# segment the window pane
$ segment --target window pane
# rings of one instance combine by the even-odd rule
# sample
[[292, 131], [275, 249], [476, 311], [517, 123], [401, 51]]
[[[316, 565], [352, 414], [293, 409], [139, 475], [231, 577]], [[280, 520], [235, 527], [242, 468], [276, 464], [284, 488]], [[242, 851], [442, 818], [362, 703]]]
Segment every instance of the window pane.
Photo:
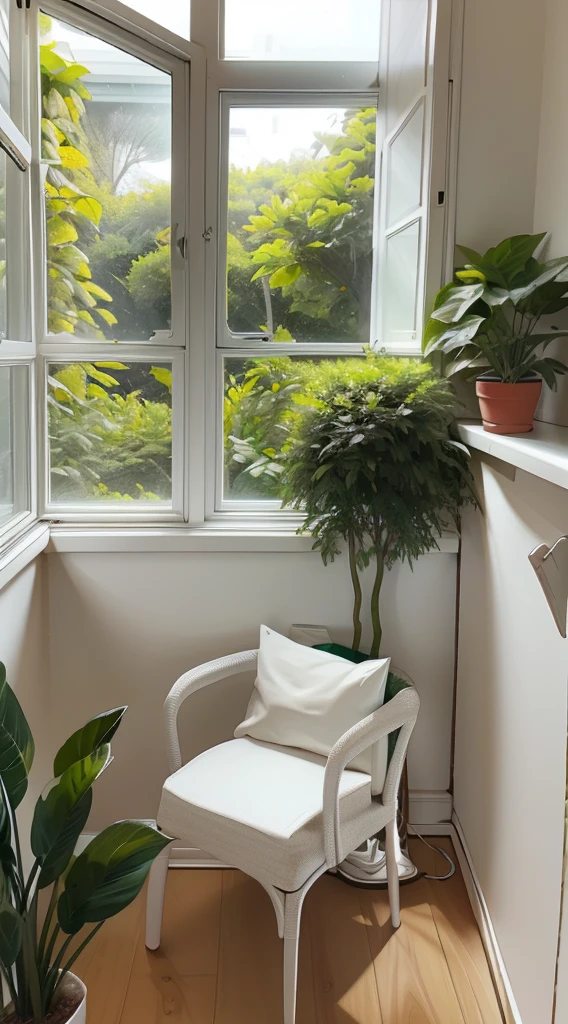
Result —
[[43, 124], [43, 158], [47, 165], [46, 198], [48, 285], [48, 331], [109, 340], [146, 341], [156, 330], [169, 330], [171, 321], [170, 227], [171, 221], [171, 76], [101, 40], [42, 15], [41, 76], [45, 118]]
[[351, 0], [347, 6], [343, 0], [289, 0], [284, 8], [278, 0], [225, 0], [225, 57], [230, 59], [328, 61], [377, 61], [379, 48], [379, 17], [380, 5], [378, 0]]
[[409, 120], [389, 146], [388, 154], [389, 166], [388, 172], [387, 223], [389, 227], [418, 209], [421, 200], [424, 106], [420, 105]]
[[9, 46], [9, 15], [11, 0], [0, 0], [0, 104], [7, 113], [10, 113], [10, 70], [9, 63], [10, 59]]
[[416, 221], [387, 239], [385, 256], [386, 272], [384, 320], [385, 328], [385, 340], [389, 343], [412, 340], [413, 335], [416, 330], [420, 228], [419, 222]]
[[28, 412], [29, 414], [28, 377], [29, 369], [26, 365], [13, 366], [0, 364], [0, 527], [6, 524], [13, 516], [29, 507], [28, 487], [29, 447]]
[[253, 358], [231, 357], [224, 360], [224, 467], [223, 496], [225, 500], [244, 501], [277, 501], [281, 499], [280, 478], [288, 447], [290, 431], [295, 420], [309, 404], [309, 398], [335, 367], [360, 366], [362, 358], [288, 357], [269, 355]]
[[6, 286], [7, 268], [6, 245], [6, 167], [7, 161], [6, 154], [0, 150], [0, 341], [7, 338], [7, 325], [8, 321], [7, 312], [7, 293]]
[[228, 238], [228, 326], [233, 333], [264, 333], [273, 341], [311, 341], [368, 342], [373, 258], [373, 200], [375, 169], [376, 108], [231, 107], [229, 129]]
[[148, 362], [129, 361], [128, 365], [120, 362], [96, 362], [54, 363], [49, 367], [48, 393], [51, 501], [59, 503], [117, 503], [126, 510], [128, 503], [171, 504], [172, 424], [171, 384], [172, 380], [172, 363], [152, 364]]
[[152, 20], [161, 26], [173, 32], [186, 39], [190, 39], [190, 0], [166, 0], [159, 5], [156, 0], [122, 0], [126, 5], [134, 11]]

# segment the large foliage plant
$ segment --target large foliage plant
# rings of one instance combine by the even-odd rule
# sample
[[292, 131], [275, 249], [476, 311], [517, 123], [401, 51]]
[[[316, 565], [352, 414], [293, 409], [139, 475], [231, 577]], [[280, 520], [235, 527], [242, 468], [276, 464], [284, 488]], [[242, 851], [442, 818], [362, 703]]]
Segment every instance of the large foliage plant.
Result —
[[[17, 811], [25, 795], [34, 758], [34, 739], [22, 709], [7, 681], [5, 666], [0, 662], [0, 971], [13, 1003], [6, 1011], [27, 1024], [40, 1024], [58, 999], [58, 987], [79, 955], [107, 919], [122, 911], [139, 893], [154, 859], [171, 839], [143, 822], [124, 820], [111, 825], [98, 834], [77, 857], [73, 852], [87, 821], [92, 803], [92, 786], [111, 763], [111, 741], [127, 708], [119, 707], [95, 717], [71, 735], [54, 756], [53, 778], [35, 804], [29, 840], [34, 859], [29, 873], [24, 871]], [[50, 895], [44, 915], [39, 915], [40, 899], [44, 892]]]
[[467, 380], [488, 371], [505, 383], [516, 383], [527, 377], [539, 375], [551, 389], [555, 389], [557, 376], [568, 372], [565, 362], [544, 354], [550, 343], [559, 337], [567, 337], [568, 331], [541, 324], [543, 320], [568, 308], [568, 257], [543, 261], [533, 256], [546, 235], [542, 234], [511, 236], [482, 254], [463, 246], [458, 246], [468, 263], [455, 272], [455, 279], [443, 287], [437, 295], [432, 313], [424, 331], [423, 348], [425, 357], [441, 357], [446, 376], [456, 375]]
[[385, 571], [400, 559], [412, 564], [420, 555], [438, 546], [438, 538], [448, 526], [457, 524], [463, 503], [475, 501], [471, 487], [467, 449], [449, 436], [455, 401], [450, 385], [427, 365], [411, 359], [389, 358], [368, 354], [366, 359], [345, 360], [335, 368], [328, 367], [325, 380], [313, 386], [312, 407], [296, 420], [291, 436], [291, 447], [282, 477], [285, 502], [305, 515], [304, 528], [309, 530], [325, 564], [335, 558], [346, 544], [354, 596], [352, 649], [359, 650], [362, 636], [361, 610], [363, 601], [360, 572], [369, 565], [375, 568], [369, 609], [373, 628], [371, 658], [379, 655], [382, 633], [379, 601]]

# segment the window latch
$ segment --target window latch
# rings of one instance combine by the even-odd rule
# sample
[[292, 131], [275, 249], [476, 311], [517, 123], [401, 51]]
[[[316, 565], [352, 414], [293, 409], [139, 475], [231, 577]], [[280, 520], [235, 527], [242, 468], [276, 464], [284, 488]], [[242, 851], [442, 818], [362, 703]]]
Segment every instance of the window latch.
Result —
[[185, 235], [177, 239], [177, 246], [181, 256], [184, 260], [187, 255], [187, 239]]
[[[16, 0], [17, 8], [22, 10], [23, 4], [22, 0]], [[25, 9], [30, 9], [30, 4], [31, 0], [25, 0]]]
[[211, 226], [207, 228], [206, 228], [204, 232], [203, 231], [202, 236], [205, 242], [210, 242], [212, 237], [213, 229]]

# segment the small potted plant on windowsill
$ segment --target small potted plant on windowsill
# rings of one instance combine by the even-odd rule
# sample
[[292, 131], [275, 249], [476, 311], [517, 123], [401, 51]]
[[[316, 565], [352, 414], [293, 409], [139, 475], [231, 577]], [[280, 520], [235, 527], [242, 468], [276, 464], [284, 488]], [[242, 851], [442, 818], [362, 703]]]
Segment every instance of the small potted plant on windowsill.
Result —
[[540, 320], [568, 308], [568, 256], [543, 262], [534, 258], [534, 252], [545, 237], [545, 233], [534, 235], [521, 235], [508, 238], [482, 255], [469, 248], [458, 246], [469, 262], [455, 273], [455, 279], [440, 290], [424, 332], [423, 349], [425, 357], [441, 355], [442, 369], [447, 376], [455, 375], [466, 380], [476, 379], [476, 388], [485, 431], [503, 434], [525, 433], [533, 429], [534, 415], [544, 380], [549, 388], [555, 389], [557, 375], [566, 373], [568, 368], [564, 362], [544, 355], [545, 349], [555, 338], [568, 336], [568, 331], [552, 327], [543, 331]]
[[[475, 501], [468, 466], [468, 450], [449, 435], [456, 401], [449, 383], [435, 374], [429, 365], [410, 359], [385, 358], [369, 354], [366, 359], [339, 360], [334, 371], [329, 369], [323, 383], [312, 388], [311, 407], [295, 421], [282, 477], [284, 502], [304, 514], [303, 530], [310, 530], [325, 565], [346, 548], [354, 596], [352, 649], [334, 644], [324, 646], [327, 650], [354, 661], [380, 657], [382, 634], [380, 600], [385, 571], [401, 560], [411, 564], [424, 553], [438, 546], [438, 539], [446, 528], [457, 525], [462, 504]], [[363, 600], [360, 571], [369, 566], [375, 571], [370, 603], [372, 639], [370, 655], [361, 652], [362, 629], [361, 614]], [[380, 871], [378, 860], [376, 877], [368, 865], [358, 875], [351, 865], [343, 865], [339, 873], [351, 881], [365, 877], [371, 885], [376, 883]], [[387, 687], [386, 699], [407, 683], [391, 674]], [[370, 844], [370, 857], [375, 857], [376, 844]]]
[[[76, 858], [74, 852], [79, 836], [87, 821], [92, 801], [92, 785], [111, 762], [110, 742], [127, 708], [119, 707], [90, 720], [64, 743], [54, 758], [54, 778], [37, 800], [31, 827], [30, 843], [34, 861], [27, 877], [23, 867], [16, 811], [25, 794], [34, 755], [34, 743], [26, 718], [6, 679], [5, 666], [0, 662], [0, 972], [12, 1002], [0, 1014], [1, 1024], [86, 1024], [86, 988], [69, 969], [106, 920], [123, 910], [139, 893], [154, 859], [172, 840], [144, 822], [120, 821], [101, 831]], [[44, 918], [38, 921], [39, 897], [43, 890], [51, 892]]]

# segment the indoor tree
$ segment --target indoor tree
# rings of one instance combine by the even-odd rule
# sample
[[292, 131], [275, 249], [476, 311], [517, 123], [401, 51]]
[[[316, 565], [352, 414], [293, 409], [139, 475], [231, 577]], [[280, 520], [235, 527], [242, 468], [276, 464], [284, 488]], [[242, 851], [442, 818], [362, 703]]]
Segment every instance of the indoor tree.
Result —
[[427, 365], [411, 359], [386, 358], [368, 353], [366, 360], [352, 359], [328, 368], [325, 382], [312, 395], [313, 408], [296, 419], [291, 435], [291, 446], [282, 476], [283, 501], [304, 514], [303, 530], [310, 531], [326, 565], [346, 544], [354, 596], [353, 623], [353, 650], [360, 650], [362, 593], [359, 571], [372, 564], [374, 573], [370, 612], [373, 630], [370, 657], [378, 658], [382, 637], [380, 597], [384, 574], [398, 559], [411, 563], [420, 555], [438, 546], [438, 538], [447, 527], [458, 524], [461, 505], [474, 501], [466, 448], [450, 436], [455, 400], [450, 386]]

